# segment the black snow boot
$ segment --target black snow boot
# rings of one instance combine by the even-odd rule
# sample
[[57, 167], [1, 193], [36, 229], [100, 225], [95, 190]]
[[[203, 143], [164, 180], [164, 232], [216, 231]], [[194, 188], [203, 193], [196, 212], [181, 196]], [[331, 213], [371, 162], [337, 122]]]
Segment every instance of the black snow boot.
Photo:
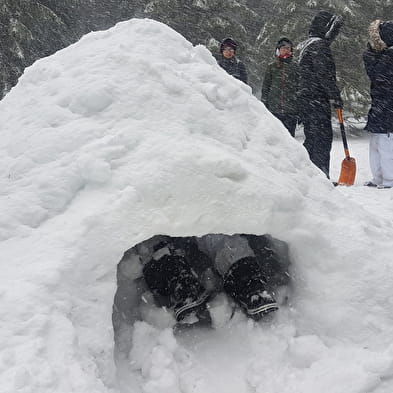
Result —
[[241, 304], [245, 310], [248, 316], [255, 320], [259, 320], [265, 315], [271, 312], [278, 310], [278, 306], [272, 295], [265, 291], [258, 290], [254, 293], [251, 293], [245, 296], [245, 300], [241, 302]]
[[198, 320], [202, 317], [204, 319], [208, 318], [208, 311], [206, 307], [206, 303], [209, 299], [209, 295], [200, 285], [199, 287], [189, 288], [187, 296], [174, 296], [176, 303], [174, 307], [175, 318], [178, 322], [183, 320], [187, 317], [193, 314]]
[[[149, 288], [156, 297], [164, 297], [168, 299], [167, 303], [169, 307], [173, 308], [176, 320], [180, 321], [192, 313], [196, 314], [206, 309], [206, 303], [208, 299], [208, 295], [204, 288], [199, 282], [198, 277], [188, 264], [184, 257], [177, 255], [164, 255], [158, 260], [153, 259], [146, 264], [143, 269], [144, 278]], [[158, 304], [164, 304], [160, 300]]]
[[233, 264], [224, 277], [224, 289], [243, 309], [247, 315], [255, 320], [259, 320], [265, 315], [278, 309], [278, 306], [271, 292], [268, 288], [266, 282], [266, 277], [263, 276], [261, 269], [255, 257], [247, 257], [241, 259]]

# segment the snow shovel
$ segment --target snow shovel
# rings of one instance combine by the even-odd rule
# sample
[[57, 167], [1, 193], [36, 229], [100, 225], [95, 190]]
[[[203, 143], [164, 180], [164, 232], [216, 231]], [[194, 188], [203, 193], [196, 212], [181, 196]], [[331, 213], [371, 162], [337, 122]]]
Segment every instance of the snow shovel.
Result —
[[340, 126], [341, 134], [343, 142], [345, 157], [342, 162], [341, 166], [341, 170], [338, 182], [338, 185], [343, 185], [350, 186], [354, 184], [356, 173], [356, 162], [354, 158], [350, 156], [346, 137], [344, 125], [343, 121], [342, 108], [337, 108], [338, 119]]

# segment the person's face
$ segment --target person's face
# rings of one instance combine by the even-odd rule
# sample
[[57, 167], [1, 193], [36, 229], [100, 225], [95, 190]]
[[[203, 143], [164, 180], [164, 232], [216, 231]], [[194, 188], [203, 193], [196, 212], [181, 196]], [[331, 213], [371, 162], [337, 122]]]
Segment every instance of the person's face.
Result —
[[233, 57], [234, 57], [235, 52], [233, 48], [231, 47], [224, 47], [223, 50], [223, 56], [228, 59], [232, 58]]
[[283, 46], [279, 48], [279, 56], [283, 57], [287, 57], [291, 55], [291, 47], [289, 46]]

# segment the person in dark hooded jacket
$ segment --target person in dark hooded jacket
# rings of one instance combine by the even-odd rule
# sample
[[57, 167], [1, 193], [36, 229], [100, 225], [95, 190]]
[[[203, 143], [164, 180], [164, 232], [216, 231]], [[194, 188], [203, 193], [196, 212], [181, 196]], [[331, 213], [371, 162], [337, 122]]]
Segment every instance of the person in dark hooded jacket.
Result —
[[276, 56], [275, 61], [269, 64], [265, 73], [263, 82], [261, 99], [271, 113], [281, 121], [288, 130], [291, 135], [295, 137], [295, 131], [298, 120], [298, 110], [297, 97], [299, 73], [298, 64], [293, 59], [293, 44], [289, 39], [284, 37], [279, 40], [276, 47]]
[[304, 146], [309, 154], [311, 161], [329, 177], [330, 153], [333, 137], [331, 121], [331, 104], [335, 108], [341, 108], [343, 104], [336, 82], [336, 72], [335, 63], [329, 46], [337, 35], [342, 24], [342, 18], [325, 11], [319, 11], [312, 20], [308, 39], [300, 45], [301, 52], [299, 58], [300, 73], [299, 92], [299, 97], [305, 136]]
[[245, 65], [241, 61], [236, 58], [237, 43], [231, 38], [226, 38], [221, 42], [220, 48], [221, 58], [218, 63], [227, 73], [240, 80], [246, 84], [248, 83], [248, 77]]
[[368, 114], [368, 120], [366, 126], [366, 130], [370, 131], [370, 148], [369, 152], [370, 166], [373, 177], [372, 180], [365, 183], [366, 186], [375, 186], [379, 188], [389, 188], [393, 187], [393, 21], [382, 22], [378, 20], [372, 23], [369, 28], [370, 38], [368, 45], [368, 49], [364, 52], [363, 57], [366, 70], [371, 83], [370, 93], [372, 100], [371, 107]]

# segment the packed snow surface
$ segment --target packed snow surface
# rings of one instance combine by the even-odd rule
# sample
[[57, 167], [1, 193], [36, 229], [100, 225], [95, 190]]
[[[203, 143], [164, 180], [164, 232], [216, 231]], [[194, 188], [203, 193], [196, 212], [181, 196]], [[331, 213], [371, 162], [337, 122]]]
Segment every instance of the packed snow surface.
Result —
[[[0, 104], [0, 238], [1, 272], [0, 393], [90, 393], [119, 392], [112, 357], [111, 309], [116, 286], [115, 268], [124, 251], [155, 234], [185, 236], [212, 233], [268, 233], [289, 243], [294, 284], [290, 305], [280, 309], [270, 321], [255, 323], [240, 315], [214, 330], [196, 330], [175, 337], [171, 331], [138, 321], [134, 331], [133, 368], [126, 391], [137, 393], [316, 393], [391, 393], [393, 389], [393, 297], [392, 191], [361, 188], [361, 182], [368, 180], [367, 138], [360, 139], [351, 145], [359, 168], [356, 186], [336, 189], [309, 161], [300, 139], [294, 139], [252, 94], [250, 88], [224, 73], [204, 46], [193, 46], [169, 27], [150, 20], [130, 20], [104, 32], [90, 33], [77, 43], [29, 67], [16, 86]], [[332, 174], [337, 175], [343, 154], [339, 145], [335, 146]]]

